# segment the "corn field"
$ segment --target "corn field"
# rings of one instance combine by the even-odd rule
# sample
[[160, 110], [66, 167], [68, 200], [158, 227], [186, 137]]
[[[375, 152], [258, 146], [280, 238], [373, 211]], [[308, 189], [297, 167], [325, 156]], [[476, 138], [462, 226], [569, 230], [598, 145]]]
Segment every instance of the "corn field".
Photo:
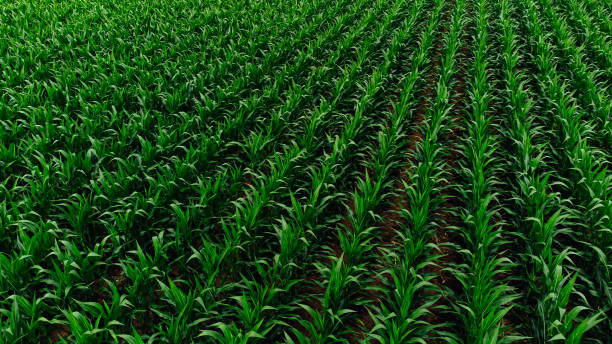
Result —
[[148, 0], [0, 0], [0, 343], [295, 343], [450, 343], [612, 343], [612, 111], [612, 2], [608, 0]]

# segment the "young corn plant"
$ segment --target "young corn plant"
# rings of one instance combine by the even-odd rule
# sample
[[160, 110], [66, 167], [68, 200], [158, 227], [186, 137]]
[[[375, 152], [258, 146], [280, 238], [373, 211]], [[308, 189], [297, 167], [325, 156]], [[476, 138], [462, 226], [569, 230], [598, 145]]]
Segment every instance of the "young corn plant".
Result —
[[45, 301], [49, 297], [45, 296], [38, 298], [35, 295], [31, 300], [19, 295], [13, 295], [7, 298], [7, 302], [10, 302], [10, 309], [0, 309], [0, 314], [3, 318], [0, 318], [0, 338], [6, 343], [29, 342], [33, 342], [45, 334], [49, 321], [43, 315], [47, 308]]

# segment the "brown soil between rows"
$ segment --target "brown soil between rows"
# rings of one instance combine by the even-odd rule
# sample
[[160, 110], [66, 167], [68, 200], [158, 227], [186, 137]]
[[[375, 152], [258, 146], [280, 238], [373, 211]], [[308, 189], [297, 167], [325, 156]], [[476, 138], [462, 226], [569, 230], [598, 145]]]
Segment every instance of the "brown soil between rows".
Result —
[[[400, 211], [407, 207], [406, 199], [407, 195], [404, 189], [404, 183], [409, 183], [409, 170], [411, 162], [407, 153], [399, 168], [395, 173], [395, 181], [392, 187], [393, 193], [387, 203], [390, 204], [381, 210], [383, 221], [376, 224], [377, 230], [377, 236], [374, 240], [378, 247], [395, 247], [403, 245], [401, 239], [397, 233], [397, 228], [403, 221]], [[349, 338], [350, 342], [354, 344], [366, 339], [368, 334], [375, 324], [374, 320], [368, 311], [372, 309], [365, 305], [362, 310], [358, 313], [356, 320], [352, 322], [349, 326], [355, 329], [355, 338]], [[424, 118], [423, 113], [416, 112], [411, 124], [405, 145], [399, 149], [404, 152], [413, 152], [416, 148], [416, 144], [424, 137], [419, 129], [424, 124]], [[370, 304], [377, 305], [381, 303], [379, 296], [372, 288], [365, 291], [366, 297]], [[374, 288], [382, 288], [387, 287], [376, 270], [369, 285]], [[384, 262], [383, 250], [378, 250], [377, 254], [379, 258], [378, 262]], [[395, 99], [399, 99], [400, 94], [398, 91], [395, 95]], [[354, 208], [352, 200], [350, 206], [351, 212]], [[428, 87], [426, 92], [431, 91]], [[394, 111], [393, 107], [390, 111]]]
[[[464, 134], [463, 123], [467, 107], [466, 100], [467, 74], [467, 64], [472, 54], [465, 44], [460, 44], [456, 57], [459, 72], [453, 77], [457, 80], [451, 92], [451, 110], [448, 115], [451, 129], [445, 132], [442, 138], [446, 145], [448, 154], [444, 158], [444, 178], [442, 196], [444, 200], [434, 216], [437, 224], [434, 231], [433, 241], [438, 248], [438, 252], [441, 256], [436, 263], [425, 268], [425, 272], [437, 276], [430, 281], [442, 295], [433, 307], [441, 310], [433, 313], [425, 320], [434, 325], [439, 326], [438, 330], [450, 331], [457, 330], [447, 325], [459, 323], [455, 316], [443, 310], [451, 307], [452, 303], [451, 296], [461, 291], [461, 284], [447, 268], [461, 264], [463, 259], [458, 252], [449, 246], [456, 244], [460, 244], [463, 239], [453, 228], [461, 225], [462, 221], [453, 211], [460, 208], [459, 194], [452, 186], [458, 182], [459, 161], [462, 157], [457, 149], [460, 139]], [[467, 23], [462, 29], [461, 41], [463, 41], [472, 23]], [[427, 343], [437, 344], [445, 342], [436, 338], [427, 339]], [[465, 9], [469, 13], [472, 9], [472, 3], [468, 2]]]

